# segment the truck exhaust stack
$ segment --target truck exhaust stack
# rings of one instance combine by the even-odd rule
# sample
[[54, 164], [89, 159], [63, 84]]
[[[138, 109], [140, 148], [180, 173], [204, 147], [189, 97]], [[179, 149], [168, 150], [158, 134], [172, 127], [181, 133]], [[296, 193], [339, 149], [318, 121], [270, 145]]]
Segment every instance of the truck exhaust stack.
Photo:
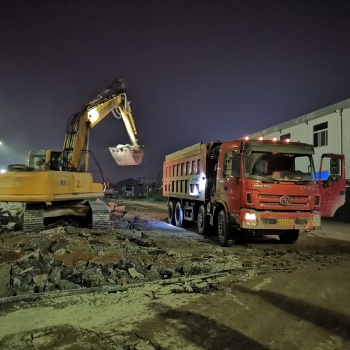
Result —
[[110, 152], [112, 156], [116, 162], [119, 166], [124, 166], [137, 165], [141, 164], [141, 163], [143, 159], [144, 153], [142, 149], [133, 147], [133, 146], [126, 144], [128, 145], [119, 145], [115, 147], [109, 147]]

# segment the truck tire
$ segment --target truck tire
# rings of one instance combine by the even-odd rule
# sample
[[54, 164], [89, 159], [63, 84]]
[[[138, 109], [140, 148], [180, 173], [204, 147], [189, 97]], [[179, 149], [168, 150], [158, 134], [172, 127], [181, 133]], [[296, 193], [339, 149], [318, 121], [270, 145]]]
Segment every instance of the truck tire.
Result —
[[299, 234], [299, 230], [286, 230], [282, 232], [284, 233], [279, 234], [279, 238], [281, 243], [286, 244], [294, 244], [298, 240]]
[[175, 202], [173, 201], [169, 201], [168, 206], [168, 220], [169, 224], [175, 226]]
[[199, 208], [197, 218], [197, 223], [198, 233], [205, 236], [209, 236], [211, 232], [209, 221], [207, 214], [206, 206], [205, 205], [201, 205]]
[[184, 221], [184, 216], [183, 209], [181, 203], [182, 202], [177, 202], [175, 208], [175, 225], [178, 227], [183, 227]]
[[219, 212], [218, 216], [217, 225], [217, 231], [220, 244], [220, 245], [225, 247], [230, 246], [234, 244], [234, 240], [232, 230], [228, 222], [227, 217], [226, 211], [223, 209]]

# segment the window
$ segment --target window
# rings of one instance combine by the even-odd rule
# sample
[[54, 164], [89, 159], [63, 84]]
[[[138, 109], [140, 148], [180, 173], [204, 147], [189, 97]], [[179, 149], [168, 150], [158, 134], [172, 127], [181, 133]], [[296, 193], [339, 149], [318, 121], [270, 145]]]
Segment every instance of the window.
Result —
[[225, 155], [224, 172], [224, 176], [229, 177], [233, 176], [234, 177], [239, 177], [240, 175], [240, 155], [237, 151], [231, 150], [229, 150]]
[[313, 126], [313, 143], [314, 147], [317, 147], [324, 146], [328, 145], [328, 122], [323, 122], [325, 123], [316, 124], [318, 125]]
[[290, 141], [291, 137], [291, 134], [289, 133], [287, 134], [281, 135], [280, 138], [281, 141], [288, 140], [289, 139]]
[[232, 176], [236, 177], [240, 177], [240, 155], [239, 153], [235, 153], [232, 158]]
[[312, 157], [311, 155], [295, 154], [273, 152], [256, 152], [254, 151], [244, 159], [245, 165], [245, 173], [247, 178], [254, 179], [264, 178], [265, 180], [269, 179], [273, 179], [284, 182], [289, 181], [293, 182], [298, 181], [314, 181], [314, 167]]

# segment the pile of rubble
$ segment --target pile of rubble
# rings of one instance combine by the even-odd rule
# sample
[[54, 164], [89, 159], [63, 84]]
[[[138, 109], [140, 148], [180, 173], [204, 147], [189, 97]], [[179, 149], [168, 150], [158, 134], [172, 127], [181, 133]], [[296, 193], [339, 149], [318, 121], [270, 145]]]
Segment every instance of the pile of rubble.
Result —
[[[198, 277], [228, 271], [247, 271], [251, 273], [272, 269], [278, 269], [287, 271], [310, 262], [322, 267], [326, 264], [337, 262], [338, 256], [325, 257], [321, 254], [301, 254], [295, 249], [256, 249], [249, 245], [236, 246], [233, 250], [223, 248], [213, 242], [187, 230], [180, 229], [158, 220], [142, 216], [141, 212], [131, 213], [126, 211], [125, 206], [119, 206], [112, 202], [108, 204], [111, 211], [111, 228], [104, 230], [93, 230], [66, 225], [37, 232], [30, 232], [11, 230], [10, 222], [3, 224], [0, 239], [0, 299], [38, 295], [38, 293], [54, 293], [109, 288], [114, 289], [137, 284], [184, 279], [188, 280], [192, 276]], [[19, 206], [2, 208], [1, 214], [19, 218], [24, 209]], [[206, 292], [211, 285], [198, 283], [192, 290]], [[179, 288], [184, 291], [184, 284]]]
[[25, 205], [22, 203], [14, 203], [0, 202], [0, 232], [7, 231], [12, 231], [17, 230], [20, 228], [24, 209]]
[[108, 286], [121, 286], [143, 282], [168, 279], [210, 272], [210, 267], [205, 264], [201, 265], [190, 260], [178, 260], [178, 253], [158, 248], [149, 236], [134, 228], [128, 220], [118, 220], [118, 228], [113, 228], [109, 230], [97, 231], [72, 227], [60, 227], [36, 233], [32, 232], [8, 232], [0, 235], [0, 279], [2, 283], [0, 289], [0, 298], [29, 294], [90, 288]]

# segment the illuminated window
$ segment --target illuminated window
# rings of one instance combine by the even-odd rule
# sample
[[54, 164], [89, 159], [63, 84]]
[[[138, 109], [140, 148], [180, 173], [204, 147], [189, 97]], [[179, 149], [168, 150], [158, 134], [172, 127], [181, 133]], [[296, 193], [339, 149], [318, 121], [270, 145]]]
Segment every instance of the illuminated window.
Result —
[[313, 126], [313, 143], [314, 147], [317, 147], [324, 146], [328, 145], [328, 122], [323, 122], [325, 123], [316, 124], [318, 125]]

